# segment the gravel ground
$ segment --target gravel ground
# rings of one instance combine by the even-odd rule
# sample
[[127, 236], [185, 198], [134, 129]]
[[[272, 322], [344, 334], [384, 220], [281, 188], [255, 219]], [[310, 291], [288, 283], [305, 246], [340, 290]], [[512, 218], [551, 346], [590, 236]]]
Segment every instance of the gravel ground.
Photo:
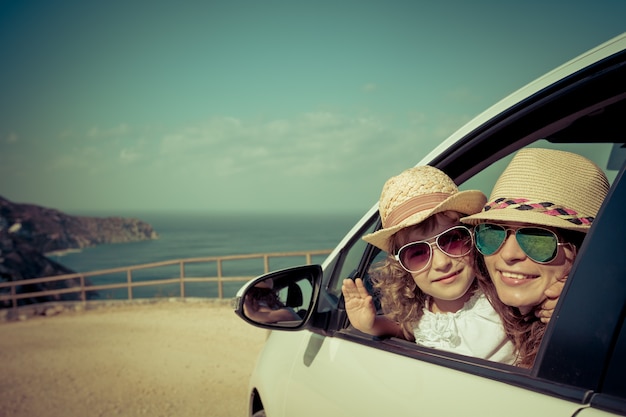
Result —
[[53, 317], [37, 317], [0, 324], [0, 363], [2, 367], [0, 383], [0, 416], [22, 417], [31, 416], [61, 417], [76, 416], [193, 416], [212, 417], [246, 416], [248, 399], [247, 383], [268, 332], [246, 324], [234, 314], [228, 303], [165, 301], [156, 303], [127, 305], [74, 312], [65, 311]]

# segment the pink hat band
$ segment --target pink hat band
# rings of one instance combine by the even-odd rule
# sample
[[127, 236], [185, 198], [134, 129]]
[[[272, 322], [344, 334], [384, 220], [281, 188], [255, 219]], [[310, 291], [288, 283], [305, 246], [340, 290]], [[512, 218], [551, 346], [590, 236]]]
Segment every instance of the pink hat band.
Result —
[[405, 220], [409, 217], [419, 212], [432, 209], [451, 196], [449, 193], [433, 193], [431, 194], [415, 196], [394, 207], [392, 212], [383, 220], [383, 227], [386, 228], [395, 226]]
[[591, 225], [594, 219], [594, 216], [578, 216], [578, 214], [575, 210], [560, 206], [550, 202], [531, 202], [530, 200], [522, 198], [515, 199], [511, 198], [499, 198], [494, 201], [486, 205], [483, 210], [486, 212], [490, 210], [510, 209], [514, 209], [522, 211], [533, 211], [560, 218], [576, 225]]

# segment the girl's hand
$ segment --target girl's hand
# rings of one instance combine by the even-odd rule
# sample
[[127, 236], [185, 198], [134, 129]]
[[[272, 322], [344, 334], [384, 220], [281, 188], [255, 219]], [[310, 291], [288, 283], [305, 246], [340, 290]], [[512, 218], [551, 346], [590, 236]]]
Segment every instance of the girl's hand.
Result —
[[353, 281], [350, 279], [344, 279], [342, 287], [342, 291], [344, 296], [346, 312], [351, 323], [357, 330], [370, 334], [374, 326], [376, 315], [376, 311], [372, 297], [367, 291], [361, 278], [357, 278]]

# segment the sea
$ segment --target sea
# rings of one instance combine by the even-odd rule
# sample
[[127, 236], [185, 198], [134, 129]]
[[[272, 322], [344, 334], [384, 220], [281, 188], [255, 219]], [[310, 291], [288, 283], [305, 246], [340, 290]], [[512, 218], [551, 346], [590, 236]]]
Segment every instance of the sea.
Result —
[[[156, 240], [101, 245], [46, 255], [51, 259], [77, 272], [88, 272], [172, 260], [215, 256], [333, 249], [364, 213], [342, 214], [279, 214], [137, 213], [131, 215], [123, 214], [118, 216], [137, 218], [151, 224], [159, 236]], [[262, 259], [223, 263], [223, 276], [256, 276], [264, 273]], [[159, 286], [134, 287], [133, 298], [181, 296], [178, 284]], [[179, 276], [179, 266], [174, 266], [133, 272], [133, 282]], [[216, 283], [189, 283], [184, 288], [186, 297], [217, 297], [219, 293]], [[210, 264], [186, 264], [185, 276], [217, 276], [216, 262]], [[113, 273], [89, 278], [91, 285], [106, 285], [126, 282], [126, 273]], [[306, 259], [302, 256], [279, 259], [270, 258], [270, 271], [304, 264]], [[93, 291], [87, 295], [91, 299], [128, 299], [127, 289]], [[224, 283], [223, 297], [232, 297], [244, 282]], [[313, 257], [313, 263], [321, 263], [326, 256]], [[80, 213], [84, 215], [103, 217], [108, 216], [96, 213]]]

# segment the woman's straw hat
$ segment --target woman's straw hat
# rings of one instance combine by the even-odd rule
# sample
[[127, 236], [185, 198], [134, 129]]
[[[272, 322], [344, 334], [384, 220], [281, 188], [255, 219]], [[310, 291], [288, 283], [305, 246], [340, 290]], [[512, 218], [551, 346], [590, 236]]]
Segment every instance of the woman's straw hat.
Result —
[[465, 223], [475, 225], [487, 221], [528, 223], [577, 231], [587, 232], [597, 214], [610, 187], [606, 175], [595, 163], [580, 155], [564, 151], [538, 148], [526, 148], [518, 152], [496, 182], [488, 202], [481, 212], [461, 219]]
[[404, 228], [419, 224], [429, 217], [437, 213], [450, 210], [465, 214], [471, 214], [479, 212], [486, 202], [486, 197], [481, 191], [473, 190], [459, 192], [455, 183], [443, 172], [436, 168], [429, 166], [418, 166], [404, 171], [398, 175], [387, 180], [383, 187], [379, 203], [379, 210], [383, 228], [373, 233], [363, 236], [364, 240], [385, 251], [390, 253], [390, 239], [395, 233]]

